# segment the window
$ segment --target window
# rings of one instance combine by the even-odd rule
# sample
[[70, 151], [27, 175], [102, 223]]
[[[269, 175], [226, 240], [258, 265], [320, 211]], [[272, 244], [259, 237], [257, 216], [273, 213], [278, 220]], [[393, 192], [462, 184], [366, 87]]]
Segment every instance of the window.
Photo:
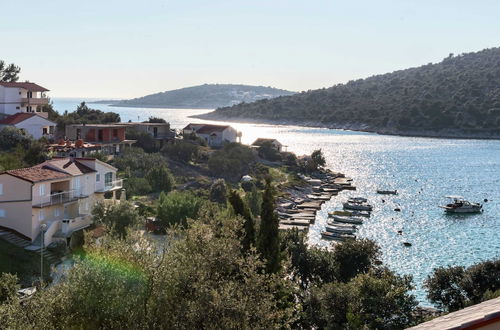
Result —
[[113, 138], [118, 138], [118, 130], [117, 129], [113, 129], [112, 134], [113, 134]]
[[5, 218], [6, 214], [5, 210], [4, 209], [0, 209], [0, 218]]
[[41, 184], [39, 187], [39, 194], [40, 196], [44, 196], [45, 194], [45, 184]]
[[113, 173], [111, 172], [109, 172], [105, 174], [105, 186], [112, 186], [113, 177]]
[[100, 182], [100, 173], [97, 173], [96, 176], [96, 182]]
[[42, 208], [39, 212], [39, 221], [43, 221], [45, 218], [44, 211]]
[[3, 193], [3, 184], [0, 184], [0, 195], [4, 194]]
[[16, 110], [19, 110], [21, 108], [18, 106], [16, 106]]
[[60, 216], [60, 209], [59, 208], [55, 208], [54, 211], [54, 215], [56, 218]]

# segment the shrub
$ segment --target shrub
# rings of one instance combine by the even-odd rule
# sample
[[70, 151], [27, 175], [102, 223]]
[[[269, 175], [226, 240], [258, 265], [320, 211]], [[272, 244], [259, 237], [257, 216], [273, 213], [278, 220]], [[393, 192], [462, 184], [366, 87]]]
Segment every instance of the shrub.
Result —
[[157, 217], [163, 227], [167, 227], [178, 224], [178, 225], [187, 226], [186, 218], [190, 218], [195, 219], [202, 204], [202, 199], [187, 191], [174, 191], [168, 194], [161, 193], [158, 200]]
[[236, 143], [231, 143], [226, 145], [223, 149], [217, 151], [212, 154], [208, 161], [208, 168], [213, 175], [225, 178], [234, 181], [239, 180], [243, 175], [247, 174], [251, 164], [255, 161], [255, 156], [250, 148]]
[[144, 151], [150, 153], [159, 151], [156, 145], [156, 142], [152, 135], [146, 132], [139, 130], [131, 128], [127, 128], [126, 133], [126, 138], [132, 140], [136, 140], [137, 142], [133, 145], [136, 147], [142, 148]]
[[121, 202], [118, 204], [109, 206], [105, 206], [102, 202], [97, 204], [92, 211], [92, 215], [96, 222], [104, 224], [109, 229], [112, 234], [124, 238], [127, 234], [127, 229], [140, 223], [141, 219], [135, 207], [130, 202]]
[[216, 179], [212, 184], [210, 188], [209, 195], [211, 201], [214, 202], [221, 204], [226, 204], [227, 198], [227, 189], [226, 184], [224, 179]]
[[21, 145], [23, 149], [28, 149], [32, 141], [32, 137], [24, 132], [24, 131], [13, 126], [7, 126], [0, 129], [0, 150], [5, 151], [9, 151], [17, 147], [17, 145]]
[[181, 141], [177, 141], [174, 143], [168, 144], [164, 146], [162, 150], [162, 154], [172, 159], [184, 162], [185, 163], [195, 160], [198, 157], [199, 147], [198, 145], [189, 142]]
[[161, 166], [157, 167], [152, 167], [147, 173], [146, 177], [153, 191], [157, 192], [162, 191], [168, 192], [171, 191], [175, 183], [174, 178], [169, 169], [165, 166]]
[[148, 180], [144, 178], [132, 177], [129, 178], [125, 180], [124, 181], [124, 187], [128, 196], [140, 196], [149, 194], [152, 190], [151, 185], [150, 185]]

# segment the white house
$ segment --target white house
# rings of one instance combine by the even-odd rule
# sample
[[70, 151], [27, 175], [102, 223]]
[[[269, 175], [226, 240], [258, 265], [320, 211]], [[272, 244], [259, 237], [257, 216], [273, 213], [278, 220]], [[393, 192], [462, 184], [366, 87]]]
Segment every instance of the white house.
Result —
[[276, 150], [279, 152], [282, 152], [283, 150], [284, 145], [277, 140], [276, 139], [264, 138], [257, 138], [252, 144], [252, 146], [256, 147], [260, 147], [265, 144], [268, 143]]
[[31, 82], [0, 82], [0, 117], [4, 117], [10, 115], [20, 112], [38, 113], [41, 116], [46, 118], [48, 117], [48, 113], [40, 111], [42, 106], [48, 104], [48, 99], [45, 93], [50, 90]]
[[204, 139], [210, 147], [222, 147], [225, 143], [240, 142], [241, 137], [241, 133], [232, 127], [228, 125], [195, 124], [188, 124], [183, 130], [183, 135], [186, 136], [194, 133], [198, 137]]
[[30, 241], [40, 241], [42, 225], [45, 225], [44, 243], [48, 245], [55, 240], [63, 240], [69, 238], [75, 232], [89, 226], [92, 222], [91, 211], [94, 205], [100, 201], [104, 200], [104, 193], [112, 191], [113, 201], [115, 197], [115, 191], [122, 188], [122, 181], [116, 179], [116, 168], [93, 158], [55, 158], [33, 167], [6, 171], [0, 174], [0, 228], [9, 230]]
[[56, 126], [57, 124], [39, 115], [39, 113], [26, 113], [20, 112], [0, 120], [0, 130], [6, 126], [13, 126], [23, 130], [27, 133], [33, 136], [33, 138], [38, 139], [42, 137], [52, 138], [54, 134]]

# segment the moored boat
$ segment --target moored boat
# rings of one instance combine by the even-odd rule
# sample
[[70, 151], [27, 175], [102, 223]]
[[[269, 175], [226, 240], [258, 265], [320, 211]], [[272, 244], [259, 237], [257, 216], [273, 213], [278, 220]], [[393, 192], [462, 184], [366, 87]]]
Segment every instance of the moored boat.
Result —
[[361, 204], [362, 203], [366, 203], [368, 200], [366, 198], [360, 197], [352, 197], [348, 199], [348, 202], [351, 203], [357, 203]]
[[360, 217], [358, 216], [365, 217], [370, 217], [370, 215], [371, 215], [369, 211], [365, 211], [349, 210], [341, 210], [343, 211], [338, 210], [336, 211], [330, 212], [327, 214], [331, 217], [335, 216], [333, 215], [342, 216], [353, 216]]
[[324, 231], [326, 232], [322, 232], [321, 235], [323, 239], [333, 240], [344, 241], [348, 239], [355, 239], [356, 237], [355, 235], [349, 234], [340, 234], [328, 232]]
[[363, 223], [363, 219], [355, 217], [339, 216], [333, 216], [333, 219], [338, 222], [353, 224], [361, 224]]
[[343, 205], [344, 209], [353, 210], [371, 211], [372, 210], [372, 206], [368, 204], [363, 203], [363, 204], [354, 203], [346, 202], [347, 203], [343, 203]]
[[462, 197], [460, 196], [447, 196], [447, 198], [452, 199], [453, 202], [448, 204], [444, 206], [440, 206], [440, 207], [445, 209], [445, 212], [450, 213], [477, 213], [482, 212], [482, 204], [469, 202]]
[[355, 231], [355, 229], [351, 228], [340, 227], [334, 226], [330, 226], [328, 225], [324, 227], [327, 232], [329, 232], [341, 234], [353, 234]]
[[392, 195], [396, 195], [398, 194], [397, 190], [377, 190], [378, 195], [379, 194]]

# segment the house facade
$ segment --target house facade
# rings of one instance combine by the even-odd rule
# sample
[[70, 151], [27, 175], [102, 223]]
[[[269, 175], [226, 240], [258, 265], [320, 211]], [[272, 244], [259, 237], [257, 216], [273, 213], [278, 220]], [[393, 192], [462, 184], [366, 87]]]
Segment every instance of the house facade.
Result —
[[104, 199], [104, 193], [111, 192], [114, 200], [116, 190], [122, 189], [122, 181], [116, 178], [116, 168], [93, 158], [55, 158], [33, 167], [7, 171], [0, 174], [0, 228], [4, 228], [14, 232], [26, 239], [33, 242], [41, 236], [42, 225], [45, 225], [44, 242], [47, 245], [54, 241], [69, 238], [75, 232], [89, 226], [92, 222], [91, 211], [95, 204]]
[[126, 131], [135, 130], [150, 134], [154, 138], [155, 142], [157, 148], [161, 148], [169, 140], [175, 139], [176, 133], [170, 129], [170, 123], [160, 123], [138, 122], [128, 122], [124, 123], [121, 123], [127, 126]]
[[44, 118], [48, 118], [48, 113], [42, 111], [42, 107], [48, 104], [49, 101], [45, 93], [49, 91], [48, 89], [34, 83], [28, 82], [0, 82], [0, 117], [4, 117], [15, 114], [19, 112], [32, 113], [36, 113]]
[[0, 119], [0, 130], [4, 127], [8, 126], [12, 126], [21, 129], [27, 133], [33, 136], [34, 139], [39, 139], [45, 137], [50, 139], [54, 137], [56, 127], [56, 123], [52, 122], [38, 114], [40, 113], [20, 112], [13, 115], [11, 115], [3, 119]]
[[190, 135], [194, 133], [198, 137], [205, 140], [210, 147], [222, 147], [224, 144], [236, 142], [240, 142], [241, 138], [241, 133], [232, 127], [228, 125], [195, 124], [188, 124], [183, 130], [183, 134], [185, 137]]
[[69, 157], [76, 158], [91, 157], [92, 153], [99, 152], [102, 150], [102, 146], [99, 144], [94, 144], [86, 142], [80, 139], [75, 141], [60, 139], [57, 143], [51, 144], [47, 147], [47, 151], [59, 157]]
[[273, 148], [279, 152], [282, 152], [284, 147], [286, 147], [277, 140], [275, 139], [263, 138], [259, 138], [253, 142], [252, 145], [252, 146], [256, 147], [260, 147], [264, 144], [266, 143], [270, 143]]
[[109, 124], [78, 124], [66, 125], [65, 132], [66, 138], [70, 140], [82, 140], [94, 144], [100, 144], [102, 152], [109, 155], [119, 154], [127, 147], [129, 147], [137, 141], [133, 140], [125, 140], [125, 131], [128, 125], [111, 123]]

